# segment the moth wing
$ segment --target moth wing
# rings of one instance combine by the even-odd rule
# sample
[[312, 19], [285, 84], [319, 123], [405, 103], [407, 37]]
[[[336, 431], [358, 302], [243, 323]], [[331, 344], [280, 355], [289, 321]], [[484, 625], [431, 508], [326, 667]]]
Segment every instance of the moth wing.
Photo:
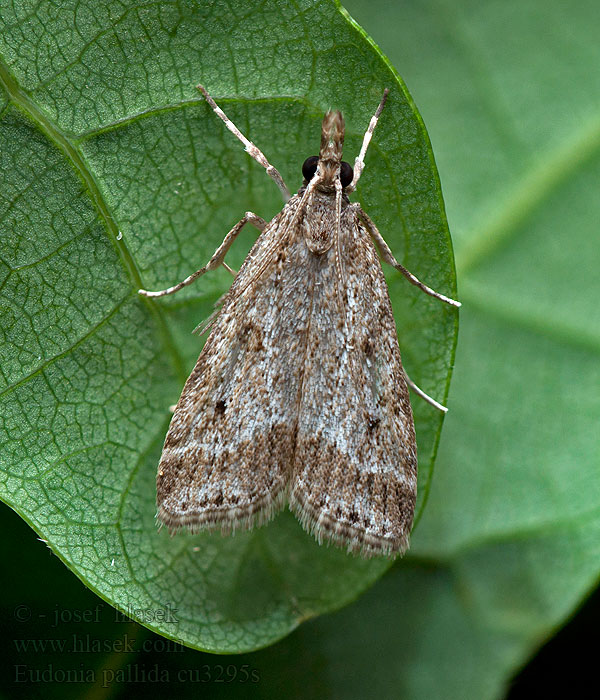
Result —
[[303, 382], [290, 500], [290, 505], [306, 529], [314, 533], [321, 542], [322, 536], [365, 556], [403, 552], [407, 548], [416, 499], [417, 475], [416, 445], [413, 419], [386, 282], [373, 244], [352, 209], [347, 208], [342, 221], [340, 246], [345, 287], [340, 297], [334, 247], [315, 261], [319, 282], [313, 285], [312, 313], [307, 341], [309, 350]]
[[158, 470], [157, 487], [158, 518], [172, 530], [185, 525], [193, 529], [220, 527], [224, 530], [249, 527], [267, 520], [282, 506], [291, 474], [302, 367], [287, 360], [303, 340], [309, 306], [305, 281], [287, 273], [288, 265], [306, 265], [307, 248], [291, 228], [283, 246], [279, 242], [294, 214], [298, 201], [296, 195], [260, 235], [230, 289], [194, 369], [185, 385], [171, 421]]

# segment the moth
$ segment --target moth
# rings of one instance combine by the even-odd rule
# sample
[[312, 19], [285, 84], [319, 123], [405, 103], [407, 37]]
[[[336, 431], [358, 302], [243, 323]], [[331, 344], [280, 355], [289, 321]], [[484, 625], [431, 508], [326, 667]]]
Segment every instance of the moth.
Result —
[[[412, 384], [403, 370], [392, 309], [378, 254], [424, 292], [456, 307], [461, 304], [427, 287], [398, 263], [370, 217], [347, 196], [355, 189], [364, 166], [365, 154], [388, 95], [387, 89], [366, 131], [354, 168], [342, 159], [345, 124], [340, 111], [328, 111], [323, 118], [319, 155], [307, 158], [302, 167], [303, 185], [291, 198], [283, 179], [258, 148], [241, 133], [200, 84], [198, 88], [214, 111], [274, 180], [288, 201], [269, 223], [250, 211], [231, 229], [208, 263], [181, 283], [159, 292], [139, 291], [148, 298], [174, 293], [222, 264], [236, 277], [207, 326], [210, 334], [177, 403], [165, 441], [157, 475], [157, 519], [173, 531], [185, 526], [194, 531], [219, 528], [225, 533], [260, 525], [272, 518], [287, 503], [306, 530], [314, 534], [320, 543], [325, 540], [367, 557], [403, 553], [408, 546], [417, 492], [417, 448], [408, 385], [436, 407], [446, 410]], [[224, 260], [227, 251], [247, 222], [261, 232], [237, 275]]]

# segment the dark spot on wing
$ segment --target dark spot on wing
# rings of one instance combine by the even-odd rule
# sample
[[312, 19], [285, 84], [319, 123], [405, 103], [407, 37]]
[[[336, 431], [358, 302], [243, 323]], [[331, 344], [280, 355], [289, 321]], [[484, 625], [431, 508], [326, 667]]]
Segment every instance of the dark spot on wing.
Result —
[[381, 421], [380, 418], [376, 417], [370, 417], [368, 420], [368, 429], [371, 434], [379, 425]]

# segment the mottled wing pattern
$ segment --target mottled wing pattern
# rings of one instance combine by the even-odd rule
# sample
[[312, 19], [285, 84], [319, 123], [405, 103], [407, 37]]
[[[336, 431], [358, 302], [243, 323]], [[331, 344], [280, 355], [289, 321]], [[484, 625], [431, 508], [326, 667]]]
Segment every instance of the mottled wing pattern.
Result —
[[313, 279], [312, 311], [307, 339], [308, 351], [302, 387], [290, 498], [290, 506], [306, 528], [319, 538], [323, 536], [366, 556], [403, 552], [407, 549], [416, 498], [417, 474], [416, 445], [412, 413], [386, 284], [377, 254], [368, 234], [357, 218], [355, 204], [344, 208], [341, 228], [341, 270], [344, 287], [339, 295], [340, 283], [333, 245], [324, 255], [311, 257], [309, 274]]
[[214, 326], [176, 407], [165, 442], [157, 478], [158, 518], [172, 530], [185, 525], [192, 529], [220, 527], [224, 530], [249, 527], [266, 520], [283, 504], [290, 477], [303, 364], [292, 360], [304, 355], [307, 323], [311, 307], [310, 292], [303, 277], [289, 273], [289, 268], [305, 269], [311, 255], [297, 226], [289, 227], [300, 201], [297, 194], [262, 233], [246, 259], [225, 299]]

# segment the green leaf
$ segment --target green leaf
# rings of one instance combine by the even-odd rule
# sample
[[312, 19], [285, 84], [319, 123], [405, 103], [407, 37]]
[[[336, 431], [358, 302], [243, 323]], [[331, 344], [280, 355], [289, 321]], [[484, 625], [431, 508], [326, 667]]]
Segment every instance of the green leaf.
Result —
[[[94, 592], [149, 627], [193, 647], [231, 653], [267, 645], [308, 618], [339, 607], [358, 596], [390, 565], [387, 560], [363, 561], [334, 548], [320, 547], [286, 511], [267, 527], [233, 537], [180, 534], [173, 538], [155, 529], [155, 474], [170, 411], [201, 348], [192, 331], [231, 281], [222, 269], [172, 299], [144, 301], [137, 294], [138, 288], [161, 288], [179, 281], [206, 262], [231, 226], [249, 209], [269, 218], [282, 207], [276, 188], [202, 100], [193, 86], [201, 80], [240, 128], [264, 150], [292, 187], [301, 184], [301, 162], [318, 147], [322, 114], [331, 105], [343, 110], [347, 123], [346, 156], [358, 153], [363, 133], [385, 87], [392, 92], [369, 152], [358, 196], [398, 256], [419, 277], [438, 290], [455, 293], [452, 254], [436, 171], [425, 130], [401, 81], [373, 44], [332, 2], [201, 3], [100, 4], [91, 1], [59, 5], [18, 2], [3, 10], [4, 28], [0, 37], [0, 78], [5, 92], [0, 124], [2, 191], [0, 391], [1, 495]], [[414, 289], [392, 271], [389, 278], [406, 370], [423, 389], [443, 401], [447, 391], [456, 331], [456, 313]], [[427, 496], [442, 417], [419, 400], [415, 406], [420, 458], [420, 512]], [[245, 233], [227, 261], [238, 268], [252, 242]]]

